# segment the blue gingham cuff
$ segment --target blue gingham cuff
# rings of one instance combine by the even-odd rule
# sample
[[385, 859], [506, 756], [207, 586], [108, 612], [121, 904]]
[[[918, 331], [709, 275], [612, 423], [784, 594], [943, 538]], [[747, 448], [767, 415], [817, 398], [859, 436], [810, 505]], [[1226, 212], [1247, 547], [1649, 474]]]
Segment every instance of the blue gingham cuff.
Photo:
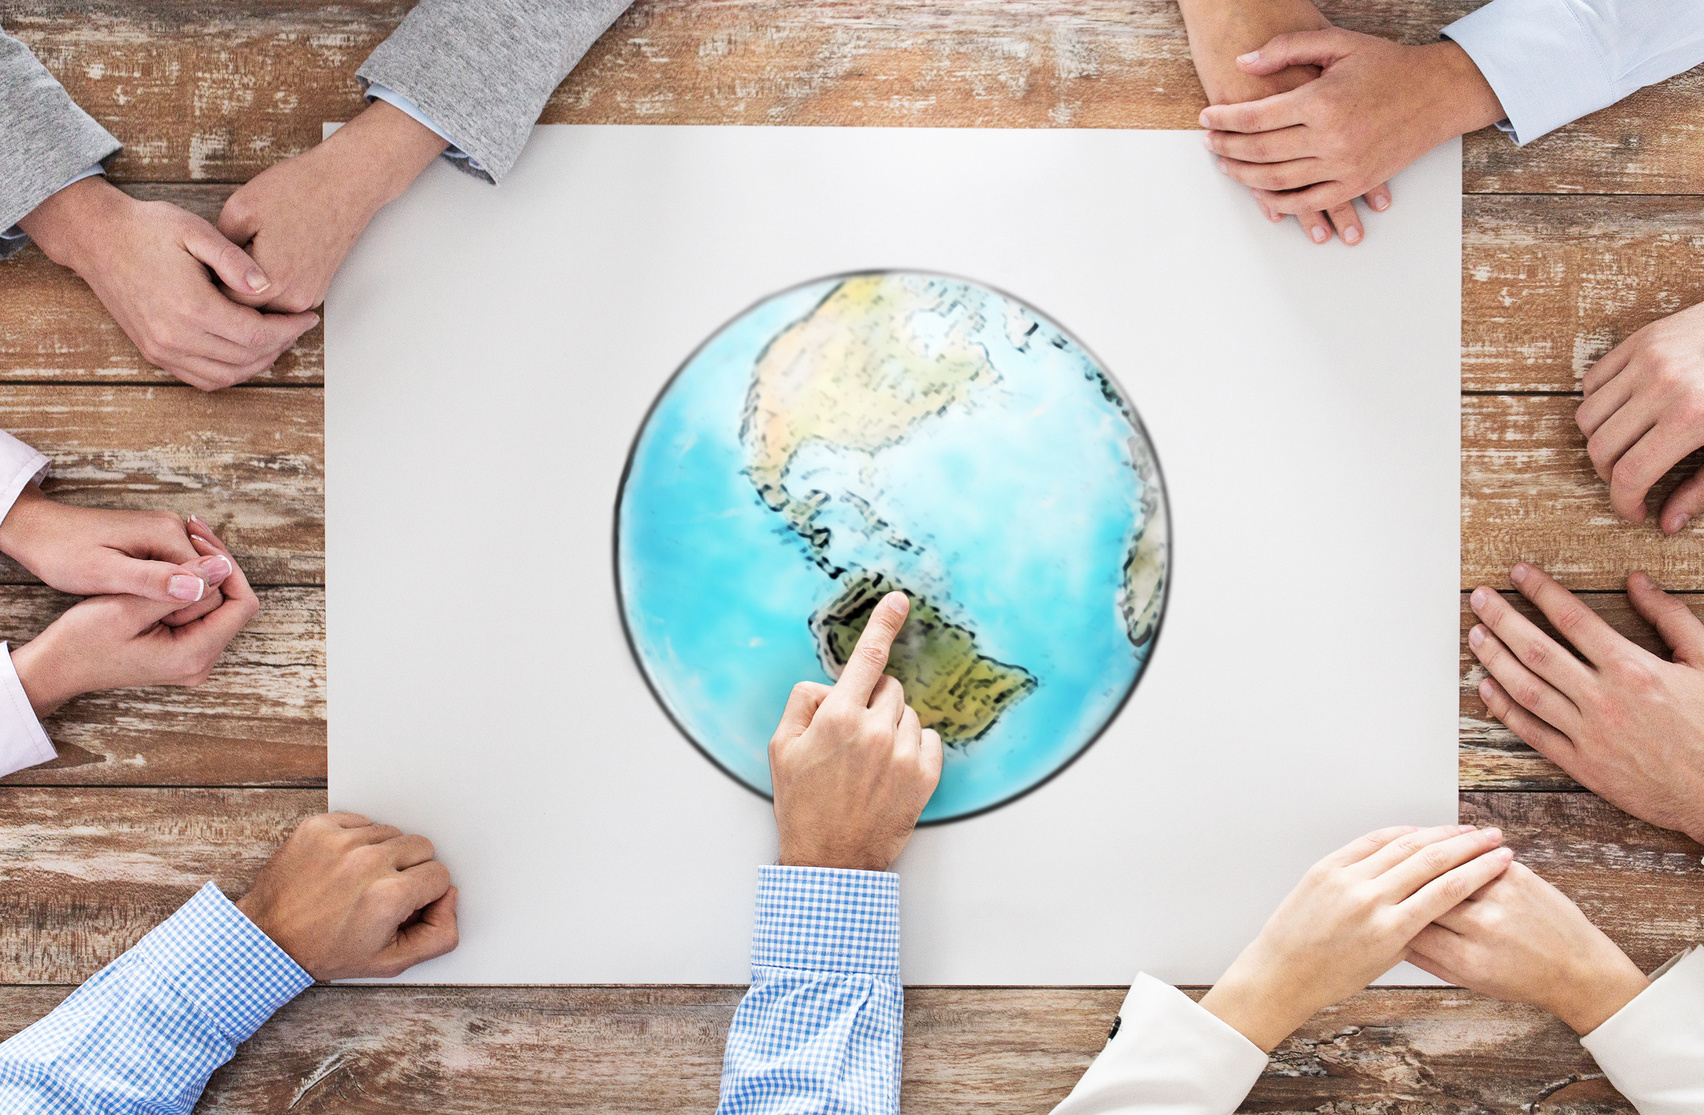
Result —
[[246, 1041], [270, 1016], [312, 984], [314, 979], [236, 907], [212, 882], [208, 882], [179, 910], [144, 937], [123, 959], [128, 963], [144, 965], [170, 985], [233, 1045]]
[[861, 973], [897, 978], [899, 971], [899, 894], [897, 873], [768, 865], [760, 868], [751, 961], [753, 966]]

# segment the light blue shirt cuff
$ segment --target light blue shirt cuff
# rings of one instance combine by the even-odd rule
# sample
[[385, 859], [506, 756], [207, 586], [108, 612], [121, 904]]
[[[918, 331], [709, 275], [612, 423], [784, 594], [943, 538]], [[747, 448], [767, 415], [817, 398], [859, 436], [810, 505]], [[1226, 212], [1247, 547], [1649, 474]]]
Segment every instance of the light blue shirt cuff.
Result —
[[1663, 81], [1704, 61], [1704, 5], [1695, 0], [1494, 0], [1444, 28], [1440, 34], [1463, 47], [1499, 98], [1507, 117], [1502, 126], [1520, 146], [1626, 97], [1643, 86]]
[[366, 95], [369, 101], [382, 100], [399, 109], [446, 141], [451, 146], [443, 153], [446, 158], [463, 161], [475, 169], [484, 170], [482, 166], [463, 151], [456, 142], [410, 99], [384, 85], [373, 83], [368, 85]]
[[865, 974], [897, 979], [899, 972], [899, 899], [897, 873], [769, 865], [760, 869], [751, 960], [753, 968], [785, 968]]
[[[101, 164], [97, 163], [66, 181], [58, 190], [62, 190], [70, 185], [89, 177], [104, 174], [104, 168]], [[13, 241], [27, 238], [27, 234], [23, 232], [19, 226], [14, 225], [10, 228], [0, 232], [0, 240]]]
[[310, 975], [238, 909], [212, 882], [208, 882], [179, 910], [143, 938], [120, 962], [146, 966], [155, 976], [167, 982], [234, 1046], [246, 1040], [270, 1017], [314, 982]]

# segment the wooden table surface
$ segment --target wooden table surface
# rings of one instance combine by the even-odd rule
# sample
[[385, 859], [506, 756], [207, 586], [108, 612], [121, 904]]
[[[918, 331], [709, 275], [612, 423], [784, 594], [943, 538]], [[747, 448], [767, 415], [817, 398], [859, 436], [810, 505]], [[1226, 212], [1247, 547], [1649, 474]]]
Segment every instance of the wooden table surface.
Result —
[[[206, 396], [148, 367], [82, 283], [32, 250], [0, 267], [0, 424], [53, 456], [52, 492], [71, 503], [198, 512], [232, 543], [265, 605], [203, 688], [99, 694], [72, 703], [48, 725], [61, 757], [0, 784], [0, 1038], [38, 1017], [168, 914], [208, 877], [238, 895], [296, 820], [324, 809], [323, 333], [319, 328], [252, 384]], [[1493, 130], [1467, 137], [1464, 158], [1462, 575], [1464, 632], [1467, 590], [1524, 559], [1551, 569], [1645, 646], [1656, 641], [1620, 596], [1626, 571], [1643, 567], [1672, 589], [1704, 591], [1704, 555], [1693, 533], [1674, 540], [1615, 520], [1572, 421], [1582, 369], [1642, 324], [1704, 299], [1704, 68], [1637, 95], [1520, 151]], [[1190, 128], [1203, 101], [1174, 5], [1155, 0], [639, 0], [550, 100], [545, 122]], [[212, 1081], [204, 1111], [710, 1111], [736, 987], [315, 988], [286, 1008]], [[237, 183], [318, 140], [321, 120], [346, 120], [362, 108], [352, 71], [408, 10], [409, 1], [14, 0], [0, 18], [126, 146], [109, 168], [125, 189], [212, 216]], [[1448, 989], [1370, 990], [1317, 1017], [1277, 1052], [1245, 1111], [1598, 1113], [1629, 1110], [1562, 1025], [1539, 1012]], [[1704, 935], [1704, 848], [1636, 821], [1586, 793], [1491, 720], [1474, 692], [1481, 674], [1461, 652], [1460, 769], [1463, 819], [1503, 825], [1513, 846], [1648, 969]], [[905, 1110], [1043, 1113], [1069, 1089], [1103, 1041], [1122, 988], [915, 988], [907, 992]], [[1478, 0], [1338, 0], [1323, 9], [1340, 25], [1422, 43]], [[6, 638], [29, 638], [69, 603], [14, 567], [0, 564]], [[1370, 580], [1359, 570], [1323, 567], [1315, 584], [1295, 586], [1298, 615], [1328, 619], [1309, 594]], [[1378, 726], [1339, 720], [1322, 660], [1317, 730], [1378, 738]]]

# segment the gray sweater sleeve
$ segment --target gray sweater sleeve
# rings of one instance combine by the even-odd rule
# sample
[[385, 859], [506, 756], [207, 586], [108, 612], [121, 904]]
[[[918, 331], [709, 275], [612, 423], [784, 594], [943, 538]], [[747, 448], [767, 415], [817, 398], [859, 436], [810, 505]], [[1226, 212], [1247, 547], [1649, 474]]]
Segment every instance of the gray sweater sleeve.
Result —
[[[76, 175], [113, 154], [122, 145], [74, 102], [66, 91], [22, 43], [0, 31], [0, 233], [10, 229]], [[0, 258], [12, 254], [27, 244], [27, 239], [0, 237]]]
[[454, 164], [490, 182], [500, 181], [517, 159], [549, 95], [631, 0], [422, 0], [356, 72], [363, 88], [379, 83], [409, 99], [484, 171], [458, 159]]

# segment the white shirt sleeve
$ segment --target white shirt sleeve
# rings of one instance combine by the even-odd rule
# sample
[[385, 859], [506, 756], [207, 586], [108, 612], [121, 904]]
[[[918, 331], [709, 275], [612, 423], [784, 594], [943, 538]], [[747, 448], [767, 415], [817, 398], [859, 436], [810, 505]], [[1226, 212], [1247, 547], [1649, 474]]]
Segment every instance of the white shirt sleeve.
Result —
[[0, 777], [55, 758], [56, 752], [34, 712], [13, 665], [7, 643], [0, 642]]
[[1143, 1115], [1232, 1115], [1268, 1064], [1268, 1056], [1234, 1029], [1170, 985], [1144, 974], [1138, 976], [1124, 1001], [1109, 1042], [1067, 1098], [1054, 1109], [1053, 1115], [1109, 1115], [1113, 1113], [1139, 1113]]
[[1704, 1110], [1704, 948], [1693, 947], [1653, 973], [1651, 985], [1581, 1040], [1611, 1082], [1643, 1115], [1695, 1115]]
[[1642, 87], [1668, 79], [1704, 61], [1704, 4], [1694, 0], [1495, 0], [1444, 28], [1440, 34], [1463, 47], [1496, 93], [1508, 118], [1498, 125], [1510, 134], [1522, 146], [1572, 121], [1619, 101]]
[[26, 485], [39, 482], [47, 474], [49, 463], [48, 458], [9, 434], [0, 430], [0, 519], [4, 518]]

